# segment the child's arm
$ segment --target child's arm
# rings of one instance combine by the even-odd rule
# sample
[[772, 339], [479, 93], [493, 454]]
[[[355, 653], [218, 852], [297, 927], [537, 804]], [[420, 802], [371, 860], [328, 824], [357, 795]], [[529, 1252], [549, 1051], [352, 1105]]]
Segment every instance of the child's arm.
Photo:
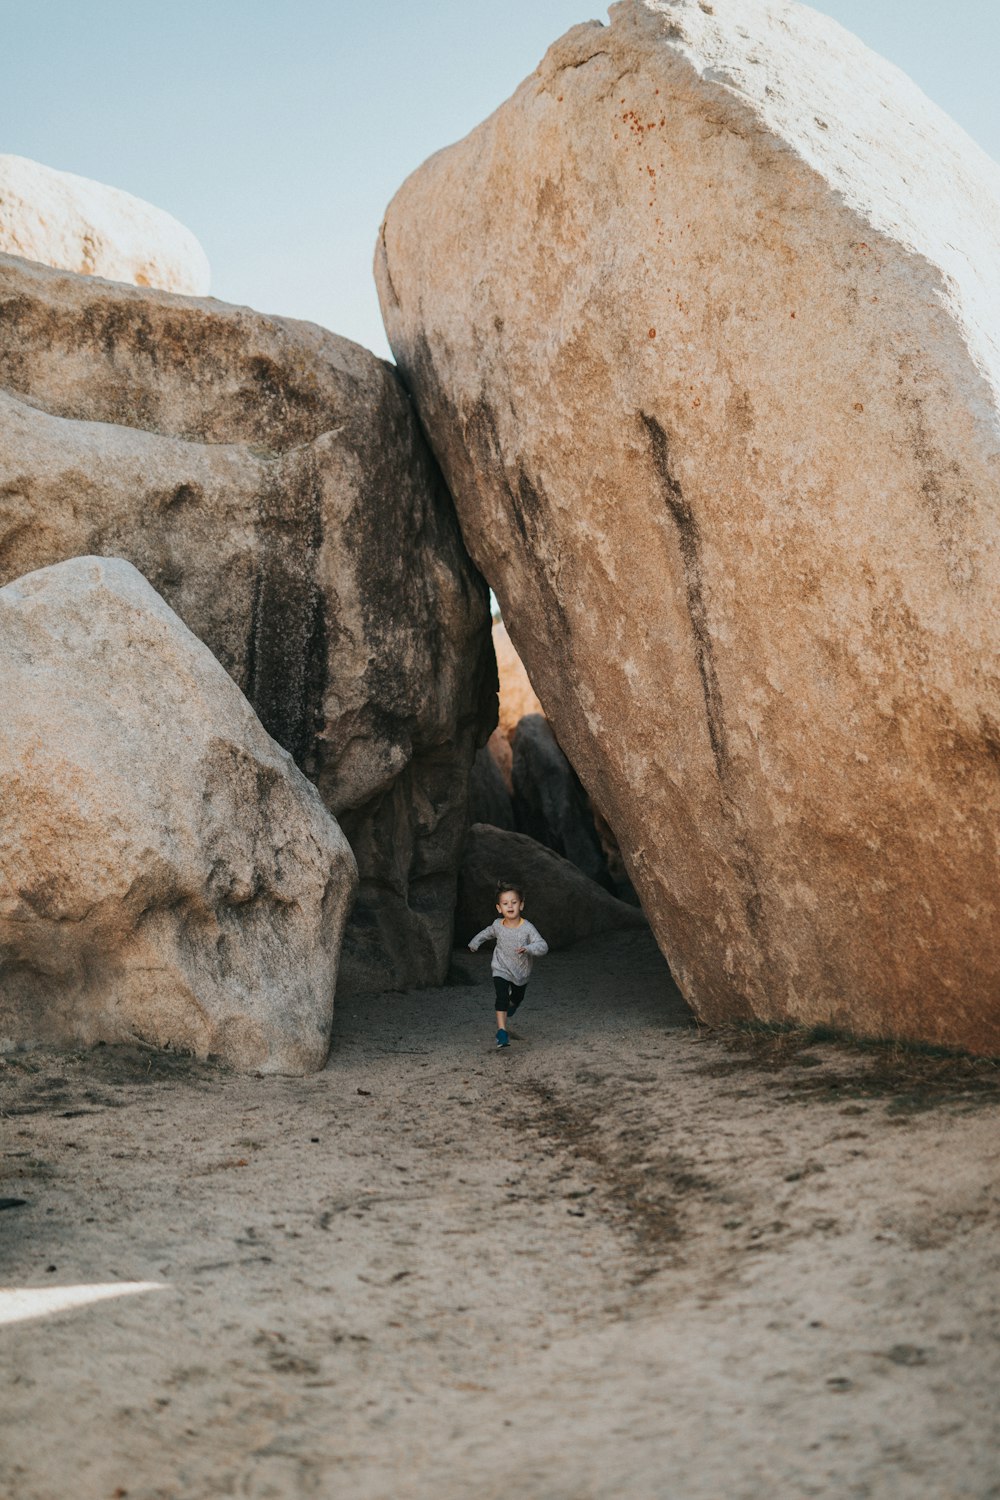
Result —
[[477, 934], [468, 944], [469, 949], [474, 952], [478, 950], [482, 943], [496, 938], [496, 932], [492, 924]]
[[527, 939], [520, 950], [535, 957], [545, 956], [548, 952], [548, 945], [531, 923], [525, 923], [528, 928]]

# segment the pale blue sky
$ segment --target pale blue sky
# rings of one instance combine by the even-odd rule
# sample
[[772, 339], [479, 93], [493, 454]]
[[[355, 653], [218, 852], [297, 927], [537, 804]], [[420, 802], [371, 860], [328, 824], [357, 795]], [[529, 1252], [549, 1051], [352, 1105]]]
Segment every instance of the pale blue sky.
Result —
[[[384, 207], [403, 178], [430, 153], [460, 137], [495, 108], [534, 67], [549, 43], [578, 21], [607, 15], [587, 0], [427, 0], [353, 0], [88, 0], [0, 0], [0, 148], [126, 189], [170, 211], [197, 234], [212, 261], [214, 295], [267, 311], [310, 318], [387, 355], [370, 270], [373, 244]], [[905, 70], [993, 156], [1000, 159], [997, 61], [1000, 56], [1000, 4], [991, 0], [825, 0], [821, 8]]]

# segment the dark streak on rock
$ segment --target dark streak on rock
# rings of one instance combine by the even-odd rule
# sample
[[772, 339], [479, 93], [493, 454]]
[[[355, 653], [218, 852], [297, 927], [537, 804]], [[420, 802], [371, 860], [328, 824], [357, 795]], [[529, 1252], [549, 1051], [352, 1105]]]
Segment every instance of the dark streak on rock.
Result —
[[[497, 678], [489, 622], [487, 586], [469, 559], [446, 482], [429, 445], [421, 441], [421, 427], [401, 373], [394, 370], [373, 423], [382, 436], [382, 452], [397, 458], [381, 465], [373, 453], [342, 539], [355, 554], [368, 643], [393, 632], [402, 597], [429, 628], [420, 646], [432, 677], [447, 676], [456, 650], [468, 651], [461, 620], [481, 611], [484, 624], [477, 660], [470, 661], [464, 710], [443, 739], [441, 726], [423, 725], [397, 678], [414, 670], [404, 658], [387, 671], [391, 652], [374, 650], [364, 679], [367, 714], [383, 741], [408, 747], [410, 761], [386, 789], [360, 808], [341, 808], [337, 815], [358, 859], [361, 878], [357, 902], [345, 935], [341, 972], [348, 989], [350, 970], [384, 971], [384, 986], [440, 982], [440, 934], [446, 930], [448, 950], [456, 895], [456, 857], [467, 828], [467, 784], [474, 753], [496, 724]], [[405, 537], [385, 522], [385, 515], [400, 514], [398, 500], [401, 452], [413, 499]], [[436, 380], [430, 350], [418, 350], [419, 368], [409, 374], [423, 389]], [[422, 552], [448, 568], [416, 573], [410, 558]], [[445, 571], [454, 595], [436, 598]], [[408, 810], [422, 809], [418, 820]]]
[[723, 814], [733, 827], [733, 869], [740, 887], [749, 928], [760, 941], [763, 921], [763, 907], [752, 855], [742, 831], [733, 782], [733, 770], [725, 724], [724, 710], [705, 605], [700, 530], [695, 517], [671, 468], [667, 435], [658, 420], [643, 411], [638, 414], [649, 437], [654, 467], [668, 512], [676, 527], [685, 583], [687, 609], [695, 644], [695, 653], [705, 706], [708, 733], [721, 794]]
[[722, 703], [704, 599], [700, 532], [695, 518], [671, 469], [668, 440], [660, 422], [641, 411], [639, 415], [650, 440], [654, 467], [668, 511], [677, 528], [684, 575], [687, 609], [694, 637], [696, 658], [705, 706], [708, 731], [718, 779], [724, 784], [728, 781], [731, 768], [725, 729]]
[[323, 539], [321, 482], [311, 452], [303, 455], [294, 475], [287, 471], [282, 481], [265, 487], [260, 498], [260, 558], [256, 574], [247, 647], [246, 693], [268, 733], [289, 752], [306, 775], [315, 775], [314, 758], [316, 731], [321, 719], [327, 672], [327, 647], [322, 596], [317, 583], [317, 562]]
[[932, 441], [925, 416], [923, 397], [901, 390], [898, 400], [908, 426], [911, 449], [919, 471], [919, 496], [930, 517], [943, 552], [947, 577], [956, 591], [965, 592], [975, 582], [977, 570], [964, 535], [970, 504], [960, 465], [953, 459], [947, 459]]
[[200, 484], [189, 482], [181, 482], [165, 499], [163, 505], [165, 510], [181, 507], [190, 504], [202, 503], [204, 496], [204, 490]]
[[981, 711], [979, 717], [979, 725], [982, 745], [993, 765], [1000, 770], [1000, 727]]

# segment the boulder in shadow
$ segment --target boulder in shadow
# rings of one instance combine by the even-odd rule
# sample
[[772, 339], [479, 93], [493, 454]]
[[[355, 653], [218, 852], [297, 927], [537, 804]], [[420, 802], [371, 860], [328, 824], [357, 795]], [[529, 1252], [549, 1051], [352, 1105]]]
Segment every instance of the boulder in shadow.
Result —
[[488, 746], [484, 746], [478, 753], [472, 767], [469, 784], [469, 823], [484, 823], [513, 832], [515, 828], [512, 800], [497, 762]]
[[620, 901], [582, 873], [576, 866], [526, 835], [479, 823], [470, 828], [459, 876], [456, 943], [464, 944], [495, 917], [495, 888], [498, 880], [509, 879], [525, 887], [525, 913], [554, 950], [607, 931], [647, 926], [643, 912]]
[[592, 880], [610, 890], [612, 885], [607, 862], [584, 789], [576, 773], [558, 744], [546, 717], [539, 714], [526, 714], [518, 723], [513, 738], [513, 760], [514, 816], [517, 829], [570, 861]]

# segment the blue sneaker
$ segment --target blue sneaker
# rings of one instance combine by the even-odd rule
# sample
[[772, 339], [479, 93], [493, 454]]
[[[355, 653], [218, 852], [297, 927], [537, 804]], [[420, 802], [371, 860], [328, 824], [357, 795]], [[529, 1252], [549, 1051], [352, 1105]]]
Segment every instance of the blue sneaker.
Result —
[[503, 1047], [507, 1047], [509, 1044], [509, 1039], [507, 1031], [503, 1029], [498, 1029], [496, 1036], [496, 1045], [498, 1048]]

